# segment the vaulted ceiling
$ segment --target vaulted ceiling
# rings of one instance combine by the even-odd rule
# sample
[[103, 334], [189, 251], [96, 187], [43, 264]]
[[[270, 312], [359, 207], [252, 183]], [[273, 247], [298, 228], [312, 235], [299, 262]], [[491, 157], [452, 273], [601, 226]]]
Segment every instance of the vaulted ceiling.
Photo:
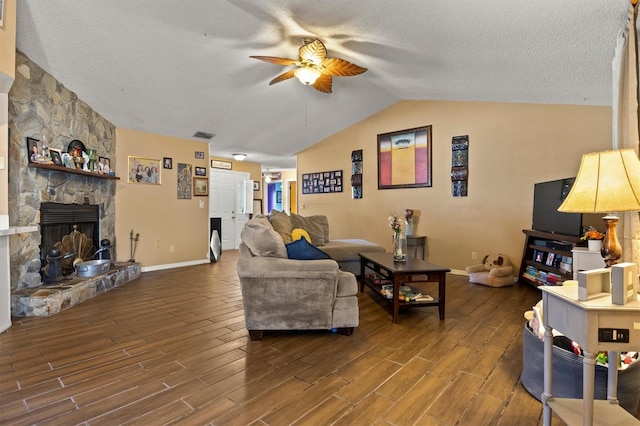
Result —
[[[18, 0], [17, 47], [116, 126], [189, 139], [198, 131], [216, 134], [210, 142], [216, 155], [229, 158], [235, 151], [249, 154], [247, 159], [271, 168], [295, 167], [295, 153], [399, 101], [408, 99], [611, 105], [611, 64], [617, 35], [626, 20], [629, 0], [314, 0], [55, 0]], [[331, 57], [339, 57], [369, 69], [360, 76], [333, 78], [333, 94], [321, 93], [292, 79], [269, 87], [269, 81], [287, 68], [250, 59], [249, 55], [295, 57], [304, 38], [322, 39]]]

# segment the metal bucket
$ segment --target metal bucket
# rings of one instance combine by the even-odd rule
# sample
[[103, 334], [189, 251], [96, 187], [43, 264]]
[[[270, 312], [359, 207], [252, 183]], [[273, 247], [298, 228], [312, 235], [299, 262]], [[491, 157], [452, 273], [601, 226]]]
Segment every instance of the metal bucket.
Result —
[[93, 260], [89, 261], [81, 262], [76, 265], [76, 276], [83, 278], [87, 278], [92, 277], [108, 272], [110, 268], [110, 259], [102, 259], [100, 260]]

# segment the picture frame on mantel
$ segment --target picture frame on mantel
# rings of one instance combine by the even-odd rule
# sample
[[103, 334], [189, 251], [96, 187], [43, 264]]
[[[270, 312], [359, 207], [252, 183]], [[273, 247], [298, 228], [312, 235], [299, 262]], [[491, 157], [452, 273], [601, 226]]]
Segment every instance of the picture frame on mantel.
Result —
[[378, 189], [432, 187], [432, 148], [431, 125], [381, 134], [377, 134], [378, 168]]

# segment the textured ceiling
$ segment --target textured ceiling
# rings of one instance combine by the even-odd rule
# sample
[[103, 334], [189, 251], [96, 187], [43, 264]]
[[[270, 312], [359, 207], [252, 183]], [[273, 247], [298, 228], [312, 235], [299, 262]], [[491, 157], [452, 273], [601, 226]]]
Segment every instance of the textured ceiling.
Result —
[[[116, 126], [188, 139], [197, 131], [214, 133], [212, 153], [229, 159], [232, 152], [248, 153], [247, 159], [271, 168], [295, 167], [295, 153], [403, 99], [448, 100], [611, 105], [611, 63], [617, 34], [625, 22], [629, 0], [347, 0], [146, 0], [18, 0], [17, 47]], [[342, 58], [370, 69], [360, 76], [334, 78], [333, 94], [323, 94], [292, 79], [269, 87], [268, 82], [283, 71], [283, 67], [250, 59], [249, 55], [296, 57], [302, 38], [317, 37], [325, 43], [330, 56]]]

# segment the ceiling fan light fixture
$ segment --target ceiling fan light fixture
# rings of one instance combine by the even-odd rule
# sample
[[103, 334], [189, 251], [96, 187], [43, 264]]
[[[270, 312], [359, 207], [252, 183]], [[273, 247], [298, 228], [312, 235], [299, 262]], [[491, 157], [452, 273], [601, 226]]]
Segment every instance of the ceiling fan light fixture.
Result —
[[236, 161], [243, 161], [246, 157], [248, 155], [241, 153], [236, 153], [232, 154], [232, 156]]
[[302, 67], [304, 68], [299, 68], [294, 71], [294, 74], [302, 84], [307, 85], [313, 85], [320, 76], [321, 72], [314, 68], [308, 67]]

